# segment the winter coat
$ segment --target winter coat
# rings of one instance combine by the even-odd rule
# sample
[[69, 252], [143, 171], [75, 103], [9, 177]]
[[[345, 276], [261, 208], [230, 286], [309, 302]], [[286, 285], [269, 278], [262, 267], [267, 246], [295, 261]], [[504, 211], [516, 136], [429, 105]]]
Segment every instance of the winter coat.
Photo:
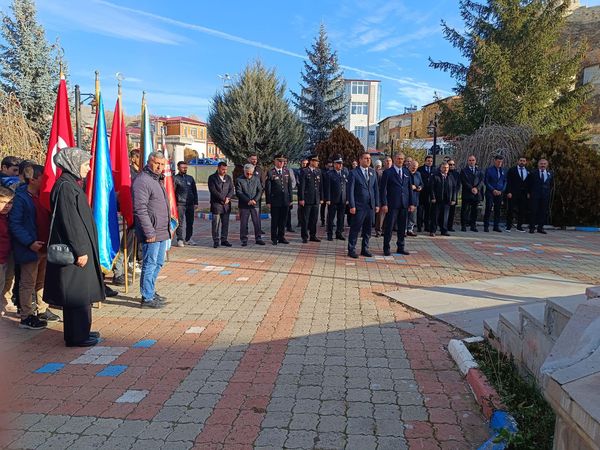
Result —
[[16, 264], [24, 264], [34, 262], [38, 260], [38, 253], [29, 248], [34, 242], [38, 240], [36, 222], [36, 210], [32, 199], [27, 190], [27, 185], [22, 185], [17, 188], [13, 202], [13, 207], [9, 214], [9, 227], [13, 242], [14, 258]]
[[63, 171], [61, 177], [57, 180], [52, 189], [50, 199], [52, 211], [56, 207], [56, 214], [49, 240], [49, 245], [60, 243], [68, 245], [76, 259], [86, 254], [88, 258], [87, 264], [83, 268], [74, 264], [63, 266], [47, 263], [44, 291], [44, 300], [51, 305], [76, 308], [105, 299], [104, 287], [99, 257], [97, 228], [86, 196], [77, 179], [70, 173]]
[[136, 233], [143, 244], [150, 238], [155, 237], [157, 242], [171, 239], [170, 224], [170, 210], [164, 185], [161, 175], [155, 174], [146, 166], [136, 178], [133, 184], [132, 188], [134, 215], [136, 227]]

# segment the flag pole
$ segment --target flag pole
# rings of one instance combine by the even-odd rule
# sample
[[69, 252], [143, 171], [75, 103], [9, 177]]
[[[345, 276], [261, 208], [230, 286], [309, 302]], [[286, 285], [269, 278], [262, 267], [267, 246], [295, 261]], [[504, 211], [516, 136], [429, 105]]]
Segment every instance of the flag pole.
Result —
[[135, 282], [136, 267], [137, 251], [137, 237], [138, 236], [134, 235], [133, 240], [133, 255], [132, 274], [132, 284], [136, 283]]

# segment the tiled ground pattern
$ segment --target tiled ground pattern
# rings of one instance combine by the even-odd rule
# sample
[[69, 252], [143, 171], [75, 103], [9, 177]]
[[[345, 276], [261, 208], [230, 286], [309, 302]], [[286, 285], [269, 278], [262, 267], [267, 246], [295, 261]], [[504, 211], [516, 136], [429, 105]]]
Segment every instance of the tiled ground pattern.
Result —
[[[548, 235], [460, 233], [451, 238], [410, 238], [411, 256], [351, 260], [345, 257], [345, 243], [337, 241], [302, 245], [294, 234], [291, 246], [255, 246], [212, 249], [208, 222], [198, 221], [195, 234], [202, 246], [173, 250], [159, 280], [159, 291], [171, 300], [165, 310], [140, 310], [135, 289], [103, 304], [102, 309], [94, 309], [94, 327], [103, 334], [102, 346], [126, 348], [109, 366], [101, 364], [68, 364], [85, 354], [86, 349], [63, 347], [60, 323], [40, 332], [19, 330], [13, 320], [0, 320], [1, 352], [4, 389], [1, 448], [114, 449], [287, 449], [473, 449], [486, 439], [486, 424], [445, 348], [449, 339], [462, 334], [442, 323], [424, 317], [387, 300], [381, 293], [405, 288], [429, 286], [528, 273], [547, 272], [599, 284], [600, 235], [571, 232], [552, 232]], [[62, 363], [66, 366], [52, 375], [33, 372], [48, 363]], [[115, 365], [127, 366], [119, 376], [98, 377], [99, 371]], [[136, 403], [116, 402], [130, 390], [143, 398]], [[372, 239], [374, 252], [381, 256], [381, 239]], [[133, 348], [140, 340], [151, 340], [148, 348]]]

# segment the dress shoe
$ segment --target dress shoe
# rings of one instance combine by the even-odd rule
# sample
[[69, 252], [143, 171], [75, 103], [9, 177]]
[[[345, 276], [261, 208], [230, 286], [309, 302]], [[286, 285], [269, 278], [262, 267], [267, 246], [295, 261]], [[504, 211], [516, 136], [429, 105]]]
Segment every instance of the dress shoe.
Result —
[[446, 231], [441, 233], [442, 236], [446, 236], [447, 237], [451, 235]]
[[218, 242], [214, 242], [213, 244], [213, 248], [217, 248], [219, 247], [219, 243]]
[[265, 242], [263, 240], [259, 239], [260, 240], [256, 240], [256, 245], [260, 245], [263, 246], [265, 245]]
[[383, 253], [385, 257], [386, 256], [391, 256], [391, 251], [388, 249], [384, 249]]
[[461, 227], [461, 232], [466, 232], [467, 230], [467, 228], [465, 227]]
[[316, 237], [311, 237], [310, 240], [312, 242], [321, 242], [321, 240], [315, 236]]
[[526, 232], [525, 228], [524, 230], [523, 227], [519, 226], [515, 229], [517, 229], [517, 231], [522, 232]]
[[119, 294], [118, 291], [116, 291], [108, 286], [105, 285], [105, 295], [107, 298], [116, 296]]
[[278, 242], [276, 241], [278, 240], [272, 240], [272, 245], [276, 246]]
[[302, 243], [305, 244], [309, 241], [305, 238], [302, 238]]
[[100, 337], [100, 332], [96, 331], [90, 331], [89, 336], [91, 338], [99, 339]]
[[409, 252], [404, 249], [397, 249], [396, 253], [399, 254], [406, 255], [410, 255], [410, 252]]
[[537, 232], [541, 234], [547, 234], [547, 233], [546, 231], [542, 229], [538, 229]]
[[488, 233], [489, 232], [489, 228], [485, 227], [487, 228], [484, 228], [484, 232]]
[[374, 237], [376, 238], [381, 237], [381, 233], [378, 231], [377, 230]]
[[355, 258], [353, 259], [358, 259], [358, 256], [355, 251], [349, 251], [348, 253], [348, 257]]
[[89, 347], [94, 346], [98, 344], [98, 339], [90, 336], [86, 340], [76, 343], [68, 343], [67, 341], [66, 346], [69, 347]]
[[344, 241], [347, 239], [341, 234], [337, 234], [336, 237], [337, 240], [341, 240]]
[[278, 242], [282, 244], [288, 244], [290, 243], [287, 239], [283, 238], [281, 239], [279, 239]]
[[475, 227], [471, 227], [470, 230], [472, 232], [478, 232], [478, 229]]
[[448, 228], [448, 232], [455, 232], [454, 228]]
[[333, 237], [331, 236], [327, 236], [327, 241], [333, 241]]
[[495, 228], [494, 226], [493, 231], [501, 233], [503, 232], [500, 228], [496, 227]]
[[242, 247], [246, 247], [247, 246], [247, 242], [242, 242], [241, 245]]
[[124, 286], [125, 284], [125, 279], [124, 275], [120, 275], [122, 276], [116, 276], [118, 277], [113, 276], [112, 284], [115, 286]]
[[408, 231], [407, 234], [407, 236], [413, 237], [417, 237], [418, 235], [412, 231]]
[[295, 233], [297, 231], [293, 228], [286, 228], [286, 231], [291, 233]]
[[529, 232], [531, 234], [535, 233], [535, 229], [530, 229]]
[[368, 250], [364, 249], [360, 252], [361, 256], [368, 257], [373, 257], [372, 252], [371, 254]]
[[221, 241], [221, 245], [225, 247], [232, 247], [232, 245], [229, 241], [225, 240], [226, 241]]
[[435, 237], [435, 233], [431, 232], [429, 234], [430, 237]]

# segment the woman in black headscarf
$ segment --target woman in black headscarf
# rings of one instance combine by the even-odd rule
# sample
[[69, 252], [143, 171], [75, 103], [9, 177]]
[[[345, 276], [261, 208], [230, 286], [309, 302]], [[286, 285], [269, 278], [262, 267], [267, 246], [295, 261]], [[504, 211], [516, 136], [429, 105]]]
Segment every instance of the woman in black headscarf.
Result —
[[48, 263], [45, 278], [44, 299], [47, 303], [63, 307], [64, 337], [67, 346], [92, 346], [98, 343], [99, 333], [90, 331], [91, 323], [91, 304], [105, 299], [101, 268], [99, 258], [97, 230], [87, 198], [82, 188], [84, 180], [90, 170], [91, 154], [76, 147], [69, 147], [61, 150], [54, 157], [54, 163], [62, 170], [62, 174], [53, 186], [50, 199], [51, 203], [51, 210], [56, 212], [48, 244], [66, 244], [74, 255], [75, 263], [65, 266]]

